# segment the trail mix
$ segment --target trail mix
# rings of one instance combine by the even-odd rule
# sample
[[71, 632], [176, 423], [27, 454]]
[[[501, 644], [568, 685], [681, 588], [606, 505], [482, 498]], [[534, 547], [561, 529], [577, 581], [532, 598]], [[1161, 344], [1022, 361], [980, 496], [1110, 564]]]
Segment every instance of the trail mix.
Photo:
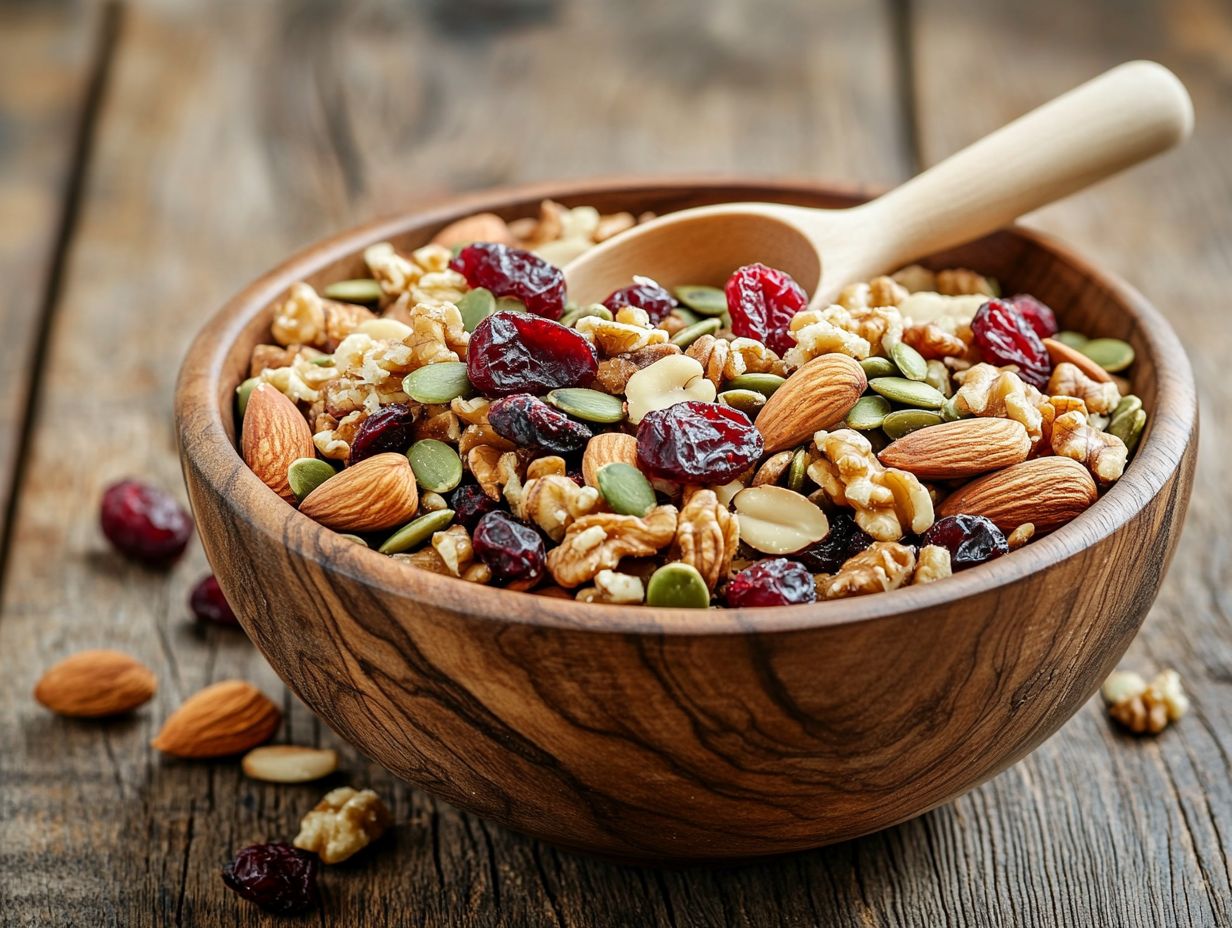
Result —
[[238, 389], [243, 457], [266, 484], [312, 519], [410, 566], [476, 582], [591, 602], [703, 607], [784, 605], [873, 593], [937, 580], [997, 557], [1069, 522], [1120, 477], [1145, 425], [1146, 412], [1121, 375], [1133, 362], [1133, 349], [1123, 341], [1060, 331], [1052, 309], [1027, 293], [1002, 297], [995, 281], [968, 269], [931, 270], [918, 266], [845, 287], [831, 306], [808, 309], [808, 296], [787, 273], [758, 263], [734, 269], [723, 288], [689, 284], [670, 290], [639, 276], [594, 306], [571, 305], [559, 265], [639, 220], [547, 202], [538, 218], [507, 223], [489, 213], [464, 219], [409, 254], [379, 243], [363, 254], [369, 277], [315, 287], [297, 282], [274, 310], [270, 338], [252, 353], [250, 376]]

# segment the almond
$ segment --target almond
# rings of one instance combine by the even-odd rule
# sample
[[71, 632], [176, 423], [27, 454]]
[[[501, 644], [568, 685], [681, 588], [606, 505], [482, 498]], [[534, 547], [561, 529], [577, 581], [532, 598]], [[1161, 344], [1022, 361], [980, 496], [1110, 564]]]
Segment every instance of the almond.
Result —
[[317, 780], [334, 772], [338, 765], [337, 752], [331, 749], [316, 749], [294, 745], [270, 745], [253, 749], [244, 756], [241, 763], [244, 773], [251, 778], [268, 782], [287, 783], [299, 783]]
[[1009, 419], [989, 417], [961, 419], [930, 426], [911, 432], [888, 445], [877, 455], [884, 465], [904, 470], [924, 479], [952, 479], [968, 477], [1013, 465], [1026, 460], [1031, 448], [1031, 439], [1022, 423]]
[[305, 419], [293, 402], [273, 386], [259, 383], [250, 394], [243, 416], [241, 448], [243, 459], [254, 473], [271, 489], [293, 506], [297, 500], [290, 487], [287, 476], [288, 468], [296, 459], [315, 456], [316, 452], [311, 432]]
[[515, 244], [506, 221], [492, 212], [476, 214], [459, 219], [440, 230], [432, 240], [432, 244], [450, 247], [478, 242], [495, 243], [509, 245]]
[[1089, 377], [1101, 383], [1113, 382], [1111, 375], [1092, 359], [1066, 344], [1055, 339], [1044, 337], [1043, 342], [1054, 366], [1064, 362], [1072, 363], [1080, 369]]
[[111, 716], [131, 711], [149, 700], [157, 690], [157, 678], [149, 668], [127, 654], [112, 650], [86, 650], [64, 659], [45, 672], [34, 689], [34, 699], [50, 710], [64, 716], [93, 718]]
[[189, 698], [167, 719], [158, 735], [151, 743], [154, 748], [170, 755], [186, 758], [208, 758], [234, 755], [248, 750], [268, 740], [278, 728], [282, 714], [275, 704], [249, 683], [237, 680], [227, 680], [209, 686]]
[[418, 506], [416, 479], [406, 456], [395, 451], [375, 455], [345, 469], [313, 490], [300, 504], [300, 511], [325, 526], [340, 532], [354, 533], [392, 528], [406, 522], [416, 513]]
[[596, 434], [588, 443], [582, 458], [582, 467], [585, 483], [589, 486], [598, 487], [597, 475], [600, 468], [609, 463], [620, 462], [637, 467], [637, 441], [634, 436], [618, 432]]
[[1019, 526], [1029, 522], [1034, 524], [1037, 535], [1052, 531], [1076, 517], [1096, 501], [1098, 494], [1095, 482], [1085, 467], [1072, 459], [1058, 456], [1049, 456], [1026, 461], [982, 477], [961, 488], [945, 499], [937, 509], [937, 517], [960, 514], [981, 515], [990, 519], [1004, 532], [1011, 532]]
[[851, 358], [840, 354], [828, 354], [810, 360], [790, 376], [767, 401], [757, 416], [755, 425], [762, 436], [767, 454], [802, 444], [818, 430], [829, 428], [842, 420], [856, 403], [867, 386], [866, 376], [860, 364]]

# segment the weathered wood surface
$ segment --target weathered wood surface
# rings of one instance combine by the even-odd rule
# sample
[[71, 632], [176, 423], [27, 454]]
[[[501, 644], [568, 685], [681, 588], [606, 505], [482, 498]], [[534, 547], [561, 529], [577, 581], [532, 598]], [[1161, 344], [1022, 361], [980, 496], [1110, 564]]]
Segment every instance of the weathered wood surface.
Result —
[[[205, 564], [197, 549], [167, 577], [120, 563], [97, 535], [94, 501], [106, 481], [131, 472], [178, 486], [170, 423], [170, 391], [180, 354], [205, 312], [292, 248], [350, 222], [459, 189], [530, 179], [635, 171], [743, 170], [891, 183], [911, 172], [915, 150], [930, 162], [1002, 120], [1126, 57], [1158, 57], [1187, 80], [1198, 108], [1198, 134], [1188, 150], [1039, 216], [1039, 222], [1123, 273], [1173, 316], [1194, 358], [1206, 415], [1194, 511], [1163, 593], [1127, 664], [1177, 666], [1196, 697], [1194, 714], [1155, 743], [1116, 735], [1093, 703], [1030, 758], [958, 802], [877, 836], [819, 851], [730, 870], [652, 871], [613, 867], [521, 838], [409, 790], [347, 751], [347, 780], [370, 783], [390, 800], [401, 827], [365, 860], [327, 872], [322, 923], [383, 925], [604, 924], [1216, 925], [1229, 923], [1231, 649], [1227, 621], [1227, 375], [1232, 330], [1220, 323], [1232, 228], [1228, 215], [1232, 13], [1218, 2], [1037, 4], [1012, 15], [982, 2], [637, 4], [525, 2], [474, 6], [505, 11], [480, 28], [461, 3], [364, 5], [193, 3], [125, 5], [108, 59], [81, 203], [56, 288], [30, 283], [55, 316], [45, 358], [16, 368], [43, 371], [9, 548], [0, 640], [0, 924], [275, 924], [222, 888], [216, 871], [236, 846], [290, 833], [318, 788], [256, 785], [229, 764], [169, 764], [145, 747], [160, 721], [188, 692], [232, 675], [284, 692], [242, 636], [192, 627], [182, 600]], [[49, 718], [27, 695], [42, 668], [67, 653], [97, 644], [127, 649], [161, 672], [161, 695], [131, 720], [90, 727]], [[284, 695], [289, 740], [336, 742], [306, 711]], [[4, 317], [8, 339], [29, 358], [38, 328], [27, 309]], [[30, 227], [33, 261], [54, 264], [54, 215]], [[95, 48], [105, 21], [63, 17]], [[56, 146], [5, 171], [5, 180], [64, 151]], [[10, 90], [6, 73], [3, 117], [31, 95]], [[29, 21], [14, 19], [3, 40], [20, 42]]]

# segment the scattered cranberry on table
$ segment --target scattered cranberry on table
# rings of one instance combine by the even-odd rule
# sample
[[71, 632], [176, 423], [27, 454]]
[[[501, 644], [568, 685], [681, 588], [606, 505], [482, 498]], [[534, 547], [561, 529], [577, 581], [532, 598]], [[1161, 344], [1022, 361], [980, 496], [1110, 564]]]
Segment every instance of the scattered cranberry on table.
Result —
[[222, 877], [225, 884], [243, 898], [270, 912], [285, 915], [303, 913], [319, 907], [320, 899], [317, 884], [319, 861], [316, 855], [282, 842], [273, 842], [245, 847], [223, 868]]
[[226, 626], [236, 627], [240, 623], [221, 589], [214, 575], [210, 574], [203, 578], [195, 585], [190, 594], [189, 603], [193, 615], [200, 621]]
[[152, 567], [166, 567], [178, 559], [186, 548], [194, 527], [191, 515], [169, 494], [160, 488], [130, 479], [111, 484], [103, 493], [100, 510], [100, 525], [105, 536], [120, 553], [131, 559]]

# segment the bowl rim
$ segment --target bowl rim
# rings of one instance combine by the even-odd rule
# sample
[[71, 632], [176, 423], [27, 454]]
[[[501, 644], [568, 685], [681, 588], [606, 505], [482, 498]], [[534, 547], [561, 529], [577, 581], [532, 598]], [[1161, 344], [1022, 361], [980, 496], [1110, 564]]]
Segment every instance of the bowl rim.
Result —
[[[199, 474], [221, 501], [275, 543], [317, 563], [325, 573], [336, 573], [400, 599], [429, 602], [476, 620], [572, 629], [596, 634], [690, 636], [786, 632], [879, 620], [944, 606], [1011, 585], [1065, 561], [1109, 537], [1145, 508], [1180, 468], [1197, 425], [1197, 399], [1190, 362], [1172, 327], [1141, 293], [1052, 236], [1016, 224], [1007, 230], [1050, 253], [1111, 293], [1137, 323], [1156, 366], [1157, 399], [1149, 427], [1124, 475], [1086, 512], [1054, 532], [1006, 556], [952, 576], [939, 583], [905, 587], [886, 593], [781, 607], [688, 609], [587, 603], [482, 585], [401, 565], [388, 556], [345, 539], [286, 504], [244, 464], [223, 423], [221, 380], [227, 353], [255, 314], [315, 269], [359, 253], [366, 245], [398, 236], [414, 228], [441, 226], [465, 214], [543, 198], [584, 202], [587, 196], [672, 190], [697, 193], [724, 186], [762, 191], [766, 198], [799, 196], [866, 197], [866, 189], [808, 179], [767, 180], [753, 176], [728, 175], [708, 177], [637, 176], [559, 181], [488, 189], [369, 221], [304, 247], [235, 294], [209, 319], [186, 350], [175, 394], [176, 431], [185, 467], [191, 454]], [[215, 447], [219, 455], [200, 454]]]

